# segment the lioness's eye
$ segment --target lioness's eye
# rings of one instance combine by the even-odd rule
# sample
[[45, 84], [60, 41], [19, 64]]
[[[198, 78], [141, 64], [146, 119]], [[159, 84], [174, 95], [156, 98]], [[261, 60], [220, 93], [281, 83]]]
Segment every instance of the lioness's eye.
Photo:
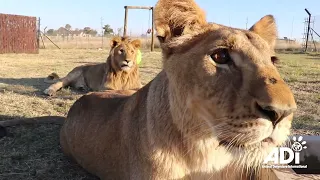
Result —
[[228, 52], [228, 49], [219, 49], [217, 50], [212, 54], [209, 56], [213, 59], [212, 60], [219, 64], [226, 64], [231, 60], [230, 56]]

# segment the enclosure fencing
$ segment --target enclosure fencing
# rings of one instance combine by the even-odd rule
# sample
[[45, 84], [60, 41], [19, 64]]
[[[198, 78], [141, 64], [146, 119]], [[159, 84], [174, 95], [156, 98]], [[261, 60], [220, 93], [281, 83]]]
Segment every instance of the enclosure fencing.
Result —
[[0, 14], [0, 54], [7, 53], [38, 53], [39, 47], [38, 49], [37, 22], [37, 17], [22, 16], [18, 15]]

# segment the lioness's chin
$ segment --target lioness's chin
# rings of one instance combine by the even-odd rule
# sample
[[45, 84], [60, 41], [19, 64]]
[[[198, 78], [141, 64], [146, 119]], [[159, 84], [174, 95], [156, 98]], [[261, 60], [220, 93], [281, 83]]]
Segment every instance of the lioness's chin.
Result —
[[220, 146], [224, 146], [229, 148], [233, 148], [248, 149], [260, 148], [275, 147], [278, 145], [276, 143], [270, 136], [259, 141], [254, 142], [245, 144], [237, 144], [231, 143], [227, 141], [220, 141], [219, 144]]
[[259, 167], [263, 164], [262, 163], [269, 153], [275, 148], [279, 146], [281, 146], [281, 144], [277, 144], [273, 139], [268, 137], [269, 138], [262, 139], [264, 140], [252, 144], [246, 145], [230, 145], [230, 143], [224, 142], [220, 142], [219, 146], [223, 149], [224, 149], [226, 154], [228, 153], [232, 155], [232, 162], [237, 165], [245, 165], [249, 167]]

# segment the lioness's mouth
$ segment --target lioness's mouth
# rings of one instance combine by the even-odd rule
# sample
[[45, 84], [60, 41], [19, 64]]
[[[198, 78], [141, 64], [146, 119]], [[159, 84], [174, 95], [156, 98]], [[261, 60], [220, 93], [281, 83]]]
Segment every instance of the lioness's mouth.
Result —
[[219, 146], [223, 146], [227, 147], [231, 148], [229, 147], [243, 148], [251, 146], [259, 145], [263, 143], [266, 144], [264, 143], [270, 144], [274, 144], [274, 142], [272, 138], [270, 137], [268, 137], [266, 138], [261, 141], [257, 142], [253, 144], [248, 144], [234, 143], [224, 140], [223, 140], [219, 142]]

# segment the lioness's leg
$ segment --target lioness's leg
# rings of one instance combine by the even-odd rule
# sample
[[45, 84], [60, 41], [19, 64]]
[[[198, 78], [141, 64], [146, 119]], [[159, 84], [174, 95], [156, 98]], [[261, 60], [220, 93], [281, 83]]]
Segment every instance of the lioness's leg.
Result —
[[82, 75], [82, 70], [77, 68], [72, 71], [65, 77], [63, 78], [59, 81], [55, 83], [50, 86], [45, 91], [44, 89], [44, 94], [51, 96], [55, 94], [56, 92], [62, 88], [63, 88], [77, 82], [77, 81]]
[[51, 85], [50, 87], [44, 90], [44, 94], [51, 96], [55, 94], [56, 92], [57, 91], [63, 87], [63, 83], [64, 82], [60, 81], [56, 83]]
[[84, 77], [85, 76], [81, 75], [74, 84], [74, 87], [78, 90], [85, 92], [88, 92], [90, 89], [86, 83], [84, 79]]

